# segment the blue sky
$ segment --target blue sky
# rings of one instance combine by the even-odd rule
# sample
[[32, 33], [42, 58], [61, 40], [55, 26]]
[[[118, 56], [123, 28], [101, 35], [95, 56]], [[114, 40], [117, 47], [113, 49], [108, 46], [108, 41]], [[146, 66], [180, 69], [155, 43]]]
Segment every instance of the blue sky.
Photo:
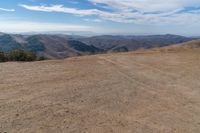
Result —
[[164, 34], [171, 33], [169, 34], [190, 35], [200, 35], [200, 0], [5, 0], [0, 1], [0, 31], [4, 32], [71, 32], [82, 33], [115, 34]]

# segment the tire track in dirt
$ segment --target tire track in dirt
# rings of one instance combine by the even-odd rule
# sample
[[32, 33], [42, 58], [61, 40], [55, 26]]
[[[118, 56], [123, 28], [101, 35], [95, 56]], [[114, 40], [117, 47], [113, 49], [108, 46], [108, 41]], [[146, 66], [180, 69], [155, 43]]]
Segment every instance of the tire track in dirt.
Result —
[[[154, 72], [158, 72], [155, 74], [159, 74], [167, 78], [168, 80], [166, 81], [169, 81], [175, 85], [176, 90], [172, 90], [175, 91], [180, 91], [178, 92], [184, 95], [186, 94], [185, 92], [191, 93], [191, 88], [186, 85], [183, 85], [177, 84], [176, 80], [179, 80], [181, 78], [183, 81], [183, 78], [179, 77], [181, 76], [174, 73], [163, 71], [161, 69], [147, 65], [143, 63], [138, 63], [140, 62], [133, 60], [135, 61], [131, 62], [132, 63], [135, 65], [140, 66], [144, 68], [148, 68], [146, 70], [150, 69], [156, 71]], [[117, 61], [119, 62], [114, 64], [116, 64], [117, 66], [119, 63], [121, 67], [125, 66], [127, 64], [122, 63], [124, 62], [118, 59]], [[159, 83], [161, 86], [162, 84], [158, 82], [157, 84]], [[184, 79], [184, 82], [188, 82], [189, 81], [185, 81]], [[106, 58], [106, 59], [110, 60], [107, 58]], [[180, 88], [182, 89], [177, 89]]]
[[118, 72], [125, 78], [129, 81], [133, 83], [136, 83], [144, 88], [141, 89], [146, 90], [147, 88], [150, 93], [151, 91], [151, 94], [156, 94], [156, 91], [155, 93], [154, 88], [150, 87], [148, 87], [150, 86], [133, 77], [134, 76], [129, 74], [124, 70], [122, 69], [122, 65], [120, 64], [118, 64], [111, 60], [107, 58], [102, 57], [98, 57], [101, 59], [107, 62], [113, 66], [115, 66], [113, 67], [117, 70], [115, 71]]
[[[193, 93], [189, 87], [178, 84], [175, 85], [177, 86], [165, 89], [163, 89], [167, 91], [167, 93], [165, 92], [164, 91], [165, 97], [162, 97], [161, 94], [163, 93], [159, 93], [159, 96], [155, 97], [159, 100], [157, 101], [162, 101], [167, 103], [169, 102], [169, 98], [172, 99], [177, 99], [173, 102], [175, 103], [179, 106], [173, 106], [173, 109], [170, 105], [169, 108], [169, 112], [180, 112], [180, 110], [186, 109], [190, 108], [190, 105], [186, 104], [187, 103], [191, 104], [192, 103], [198, 103], [198, 99]], [[149, 86], [149, 85], [144, 83], [137, 79], [132, 75], [128, 74], [127, 70], [123, 69], [124, 68], [121, 62], [116, 62], [108, 58], [100, 57], [99, 58], [105, 61], [115, 67], [116, 71], [117, 72], [118, 72], [124, 77], [128, 80], [133, 83], [136, 83], [142, 87], [140, 89], [150, 94], [152, 94], [152, 96], [156, 96], [158, 93], [158, 89], [160, 89], [153, 86]], [[147, 119], [151, 117], [151, 115], [146, 115], [140, 118], [144, 119]], [[165, 110], [160, 110], [160, 113], [164, 113], [167, 111]], [[136, 95], [137, 94], [137, 90], [135, 90]], [[189, 114], [190, 114], [190, 112], [186, 112]], [[198, 104], [195, 105], [198, 107]]]
[[[135, 60], [130, 63], [133, 63], [135, 65], [144, 67], [145, 68], [153, 70], [161, 74], [162, 75], [164, 75], [171, 78], [178, 78], [180, 77], [176, 74], [165, 71], [162, 70], [156, 67], [155, 67], [142, 63], [139, 62]], [[123, 64], [123, 62], [121, 61], [119, 61], [119, 64]]]
[[[156, 89], [155, 91], [156, 85], [155, 87], [153, 86], [149, 87], [151, 86], [149, 84], [145, 84], [145, 83], [135, 78], [134, 77], [134, 76], [129, 74], [126, 70], [123, 69], [125, 64], [122, 64], [122, 62], [117, 62], [117, 63], [114, 61], [110, 59], [102, 57], [100, 57], [98, 58], [102, 59], [107, 62], [111, 64], [113, 65], [111, 66], [115, 66], [116, 71], [117, 71], [124, 77], [128, 80], [133, 83], [136, 83], [144, 88], [142, 89], [144, 90], [148, 89], [149, 92], [150, 90], [152, 94], [156, 94]], [[146, 66], [145, 64], [135, 63], [138, 67], [139, 65], [150, 69], [153, 69], [154, 70], [161, 73], [161, 75], [165, 76], [171, 80], [172, 82], [175, 79], [179, 78], [174, 76], [176, 75], [168, 72], [166, 75], [165, 72], [156, 68], [154, 69], [154, 68], [150, 66]], [[190, 88], [189, 88], [186, 86], [181, 85], [177, 84], [176, 83], [176, 87], [180, 88], [182, 89], [177, 89], [175, 90], [171, 88], [170, 90], [172, 94], [173, 91], [175, 95], [175, 92], [176, 94], [178, 90], [179, 94], [182, 94], [182, 96], [186, 95], [190, 92]], [[162, 86], [162, 84], [160, 84], [158, 85]], [[184, 92], [188, 92], [187, 94]]]

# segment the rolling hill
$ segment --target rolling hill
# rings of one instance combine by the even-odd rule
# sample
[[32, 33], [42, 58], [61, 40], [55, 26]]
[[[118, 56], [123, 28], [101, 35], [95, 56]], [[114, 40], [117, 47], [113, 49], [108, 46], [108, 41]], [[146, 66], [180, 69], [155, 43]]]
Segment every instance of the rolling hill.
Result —
[[186, 133], [198, 133], [200, 129], [200, 57], [199, 40], [182, 44], [149, 50], [121, 53], [114, 53], [70, 58], [63, 60], [50, 60], [38, 62], [32, 62], [20, 63], [14, 62], [0, 63], [0, 128], [0, 132], [18, 132], [22, 133], [33, 132], [46, 132], [50, 133], [61, 132], [71, 132], [78, 133], [82, 132], [103, 133], [113, 132], [118, 133], [136, 132], [141, 133], [147, 132]]
[[57, 59], [75, 56], [89, 54], [97, 53], [102, 52], [102, 50], [91, 45], [87, 45], [79, 41], [75, 40], [73, 40], [73, 38], [67, 36], [55, 35], [34, 35], [30, 36], [16, 35], [3, 34], [1, 35], [0, 36], [0, 50], [6, 52], [10, 51], [14, 49], [20, 49], [27, 50], [35, 52], [38, 56], [43, 56], [52, 59]]
[[193, 39], [194, 38], [189, 38], [181, 36], [168, 34], [166, 35], [158, 35], [140, 36], [109, 36], [111, 35], [103, 36], [96, 36], [88, 38], [85, 38], [79, 39], [83, 42], [89, 45], [93, 45], [98, 48], [104, 49], [104, 50], [109, 52], [126, 51], [132, 51], [140, 49], [146, 49], [158, 47], [162, 47], [175, 44], [189, 41]]
[[52, 59], [59, 59], [69, 57], [84, 55], [95, 54], [100, 53], [123, 52], [134, 51], [140, 49], [146, 49], [167, 46], [178, 43], [186, 42], [194, 39], [181, 36], [173, 35], [163, 35], [141, 36], [105, 36], [83, 37], [79, 36], [57, 35], [24, 35], [8, 34], [0, 33], [0, 51], [8, 52], [14, 49], [20, 49], [27, 50], [35, 52], [39, 56], [43, 56]]
[[148, 51], [152, 51], [156, 52], [154, 51], [169, 52], [176, 52], [191, 51], [198, 51], [200, 47], [200, 39], [197, 39], [187, 42], [176, 44], [168, 46], [167, 46], [160, 48], [154, 48]]

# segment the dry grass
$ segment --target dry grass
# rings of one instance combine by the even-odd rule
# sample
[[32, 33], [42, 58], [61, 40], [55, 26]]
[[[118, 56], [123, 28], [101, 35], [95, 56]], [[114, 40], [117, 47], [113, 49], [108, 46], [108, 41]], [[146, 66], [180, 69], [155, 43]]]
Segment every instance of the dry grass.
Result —
[[79, 133], [83, 132], [96, 133], [107, 133], [111, 132], [128, 133], [136, 132], [140, 133], [149, 132], [147, 133], [164, 132], [179, 132], [198, 133], [200, 130], [200, 51], [192, 52], [166, 52], [164, 53], [152, 51], [154, 52], [145, 52], [103, 55], [89, 56], [64, 60], [26, 63], [4, 63], [0, 64], [0, 132], [15, 133], [41, 133], [45, 132], [50, 133]]

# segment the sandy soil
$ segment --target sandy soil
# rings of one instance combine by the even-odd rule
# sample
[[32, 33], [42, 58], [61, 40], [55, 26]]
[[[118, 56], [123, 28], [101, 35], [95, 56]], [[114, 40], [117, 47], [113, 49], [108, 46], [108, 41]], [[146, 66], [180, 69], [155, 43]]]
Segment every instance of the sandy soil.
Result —
[[88, 56], [63, 60], [38, 62], [24, 63], [17, 63], [13, 62], [0, 64], [0, 133], [81, 133], [160, 133], [171, 133], [175, 132], [180, 133], [200, 133], [200, 51], [193, 51], [191, 52], [175, 52], [163, 53], [157, 52], [113, 54], [105, 55]]

